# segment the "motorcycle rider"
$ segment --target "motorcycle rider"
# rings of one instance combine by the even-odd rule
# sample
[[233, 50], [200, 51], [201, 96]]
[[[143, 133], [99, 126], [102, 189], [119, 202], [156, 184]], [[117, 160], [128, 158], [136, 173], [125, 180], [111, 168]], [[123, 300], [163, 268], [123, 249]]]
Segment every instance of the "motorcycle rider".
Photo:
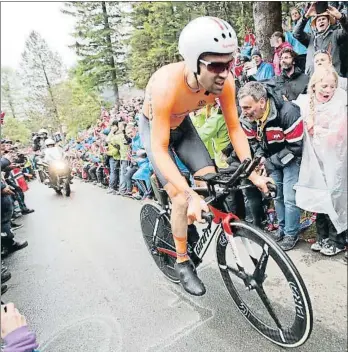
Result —
[[48, 137], [45, 141], [46, 150], [45, 148], [44, 153], [44, 159], [43, 157], [44, 162], [48, 164], [48, 169], [50, 180], [49, 179], [51, 186], [55, 186], [57, 181], [57, 177], [56, 173], [53, 169], [52, 166], [52, 162], [57, 161], [62, 161], [64, 160], [64, 156], [63, 151], [60, 147], [56, 146], [56, 144], [54, 140]]
[[39, 133], [35, 133], [32, 135], [33, 145], [33, 151], [38, 151], [42, 150], [46, 148], [45, 143], [46, 139], [48, 139], [48, 131], [45, 129], [41, 129], [37, 132]]

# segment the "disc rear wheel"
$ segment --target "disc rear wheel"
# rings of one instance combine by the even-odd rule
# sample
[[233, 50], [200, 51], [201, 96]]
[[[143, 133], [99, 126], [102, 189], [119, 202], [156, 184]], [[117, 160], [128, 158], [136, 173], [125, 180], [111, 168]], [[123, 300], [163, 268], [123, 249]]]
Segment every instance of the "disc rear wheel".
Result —
[[169, 218], [167, 213], [162, 214], [160, 209], [152, 204], [147, 203], [142, 207], [140, 215], [141, 227], [145, 243], [151, 255], [159, 269], [160, 269], [169, 280], [175, 283], [179, 283], [179, 280], [176, 274], [174, 267], [177, 258], [168, 253], [175, 253], [176, 251]]

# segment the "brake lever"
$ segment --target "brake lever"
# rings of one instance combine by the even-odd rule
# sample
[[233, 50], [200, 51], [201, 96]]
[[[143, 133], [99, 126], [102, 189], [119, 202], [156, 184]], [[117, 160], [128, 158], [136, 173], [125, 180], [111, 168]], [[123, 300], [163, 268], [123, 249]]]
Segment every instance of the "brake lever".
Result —
[[261, 157], [255, 157], [247, 169], [245, 173], [247, 178], [249, 175], [250, 177], [250, 175], [260, 163], [261, 159]]
[[243, 162], [238, 168], [228, 181], [227, 180], [226, 184], [232, 185], [237, 179], [246, 169], [250, 164], [251, 163], [251, 159], [248, 158], [243, 161]]

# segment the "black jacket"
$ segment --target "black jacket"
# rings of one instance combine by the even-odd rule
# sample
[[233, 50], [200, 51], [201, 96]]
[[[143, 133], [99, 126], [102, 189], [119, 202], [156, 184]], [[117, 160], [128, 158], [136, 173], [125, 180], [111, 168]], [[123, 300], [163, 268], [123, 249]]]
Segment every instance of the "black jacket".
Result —
[[340, 21], [341, 29], [337, 29], [335, 26], [331, 26], [323, 33], [318, 33], [314, 32], [310, 34], [303, 31], [307, 23], [308, 19], [304, 17], [301, 18], [296, 25], [293, 32], [293, 36], [301, 43], [308, 48], [306, 60], [306, 74], [311, 75], [313, 71], [314, 62], [313, 58], [314, 54], [317, 50], [325, 50], [329, 51], [332, 57], [332, 62], [335, 69], [339, 75], [342, 75], [340, 52], [343, 48], [343, 44], [348, 41], [348, 22], [346, 16], [343, 16]]
[[301, 69], [296, 66], [293, 73], [289, 78], [284, 70], [280, 76], [276, 76], [268, 82], [273, 85], [274, 85], [275, 89], [283, 96], [284, 95], [289, 101], [296, 100], [299, 95], [305, 92], [309, 81], [309, 77], [301, 71]]
[[242, 116], [240, 120], [249, 142], [255, 156], [262, 156], [266, 158], [266, 167], [268, 174], [275, 169], [281, 169], [286, 165], [284, 157], [293, 155], [295, 160], [300, 161], [302, 156], [302, 146], [304, 129], [300, 109], [297, 105], [287, 101], [283, 101], [282, 97], [276, 94], [271, 86], [265, 85], [271, 105], [269, 116], [263, 130], [261, 138], [257, 138], [257, 122], [251, 122]]

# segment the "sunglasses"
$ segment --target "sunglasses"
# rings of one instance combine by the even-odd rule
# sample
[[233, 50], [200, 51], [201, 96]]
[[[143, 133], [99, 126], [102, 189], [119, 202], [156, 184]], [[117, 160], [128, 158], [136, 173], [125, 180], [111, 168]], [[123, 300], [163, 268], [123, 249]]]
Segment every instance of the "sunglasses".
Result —
[[215, 74], [220, 74], [224, 72], [226, 70], [229, 72], [231, 69], [233, 65], [234, 60], [233, 59], [226, 63], [220, 62], [210, 62], [203, 60], [199, 60], [199, 62], [204, 63], [202, 64], [206, 65], [208, 71]]

